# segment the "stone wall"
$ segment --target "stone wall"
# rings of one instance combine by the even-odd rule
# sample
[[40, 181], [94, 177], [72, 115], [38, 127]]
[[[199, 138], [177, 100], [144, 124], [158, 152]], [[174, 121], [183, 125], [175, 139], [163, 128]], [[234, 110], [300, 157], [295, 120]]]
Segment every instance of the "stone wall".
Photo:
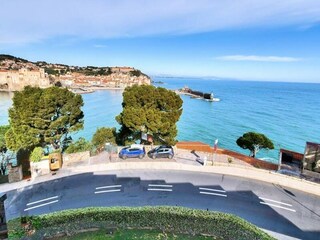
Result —
[[82, 162], [88, 162], [90, 157], [90, 151], [87, 151], [83, 152], [68, 154], [63, 154], [63, 165], [67, 166], [71, 166], [77, 163]]
[[28, 85], [33, 86], [45, 88], [51, 86], [49, 78], [45, 73], [43, 69], [35, 70], [28, 70], [24, 68], [22, 68], [18, 70], [1, 70], [0, 73], [0, 85], [4, 87], [5, 88], [1, 90], [12, 91], [18, 91], [23, 90], [24, 87]]
[[21, 181], [23, 178], [22, 169], [21, 165], [14, 167], [13, 167], [11, 163], [9, 164], [8, 165], [8, 179], [9, 183]]

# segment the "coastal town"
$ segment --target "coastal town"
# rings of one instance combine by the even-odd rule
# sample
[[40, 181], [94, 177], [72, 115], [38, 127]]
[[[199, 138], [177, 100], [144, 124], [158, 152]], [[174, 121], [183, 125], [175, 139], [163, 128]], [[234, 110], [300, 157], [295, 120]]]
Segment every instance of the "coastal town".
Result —
[[138, 70], [132, 67], [97, 67], [89, 66], [85, 67], [71, 66], [60, 64], [52, 64], [44, 62], [35, 62], [35, 63], [8, 55], [0, 55], [0, 91], [20, 91], [27, 85], [40, 87], [43, 88], [55, 85], [66, 87], [72, 91], [78, 93], [87, 93], [99, 89], [123, 89], [126, 87], [135, 85], [150, 85], [151, 81], [150, 77]]

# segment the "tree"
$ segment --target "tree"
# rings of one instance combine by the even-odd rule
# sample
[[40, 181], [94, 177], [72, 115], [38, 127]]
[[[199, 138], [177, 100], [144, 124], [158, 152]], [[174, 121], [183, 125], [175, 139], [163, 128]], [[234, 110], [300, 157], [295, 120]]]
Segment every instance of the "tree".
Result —
[[10, 127], [9, 125], [4, 125], [6, 126], [0, 126], [0, 173], [1, 175], [5, 175], [6, 170], [9, 160], [10, 157], [9, 156], [8, 151], [5, 140], [5, 135], [7, 131], [8, 131]]
[[92, 141], [91, 141], [93, 145], [94, 146], [100, 151], [102, 150], [107, 142], [112, 143], [116, 143], [116, 128], [111, 128], [101, 127], [100, 129], [99, 127], [93, 136]]
[[155, 144], [165, 144], [174, 145], [176, 142], [177, 131], [176, 124], [182, 113], [182, 100], [177, 94], [164, 88], [159, 88], [149, 85], [141, 85], [143, 86], [134, 85], [134, 86], [126, 88], [123, 94], [123, 110], [116, 118], [117, 121], [121, 126], [117, 141], [121, 144], [126, 144], [141, 139], [141, 133], [146, 133], [152, 135]]
[[254, 132], [248, 132], [244, 134], [242, 135], [244, 136], [239, 137], [236, 142], [238, 146], [242, 147], [241, 148], [250, 150], [250, 155], [248, 156], [255, 157], [259, 150], [264, 149], [274, 149], [274, 145], [273, 145], [272, 141], [263, 134]]
[[9, 116], [10, 128], [6, 134], [6, 143], [8, 148], [15, 151], [21, 148], [31, 150], [37, 146], [46, 147], [51, 146], [56, 149], [60, 147], [62, 141], [67, 138], [69, 133], [72, 132], [77, 131], [83, 128], [83, 113], [81, 109], [83, 102], [81, 95], [77, 95], [64, 88], [53, 87], [42, 89], [35, 87], [31, 87], [27, 86], [23, 91], [15, 93], [13, 99], [13, 106], [9, 110]]

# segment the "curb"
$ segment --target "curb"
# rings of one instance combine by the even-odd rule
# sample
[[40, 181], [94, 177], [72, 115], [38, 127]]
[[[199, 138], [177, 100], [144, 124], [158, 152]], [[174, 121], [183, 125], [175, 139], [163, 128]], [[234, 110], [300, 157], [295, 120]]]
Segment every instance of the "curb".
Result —
[[11, 190], [24, 188], [39, 183], [49, 181], [82, 173], [107, 171], [128, 170], [157, 170], [180, 171], [185, 171], [203, 173], [217, 174], [233, 176], [251, 180], [255, 180], [290, 188], [314, 195], [320, 196], [320, 184], [315, 183], [285, 175], [279, 174], [273, 171], [271, 171], [228, 164], [216, 163], [212, 166], [196, 166], [173, 162], [157, 162], [152, 161], [148, 162], [119, 162], [104, 164], [85, 165], [71, 168], [64, 168], [63, 174], [58, 175], [54, 178], [45, 179], [37, 178], [30, 182], [24, 181], [10, 184], [8, 183], [1, 186], [1, 192], [6, 192]]
[[227, 164], [222, 166], [222, 164], [210, 166], [195, 166], [177, 163], [175, 162], [166, 162], [165, 164], [161, 162], [117, 162], [115, 163], [109, 163], [103, 166], [99, 165], [93, 165], [90, 167], [90, 171], [88, 171], [88, 167], [83, 166], [75, 169], [72, 171], [77, 173], [84, 172], [113, 171], [118, 170], [160, 170], [183, 171], [187, 171], [203, 173], [222, 174], [248, 179], [261, 181], [272, 184], [279, 185], [312, 194], [320, 196], [320, 186], [319, 184], [296, 178], [276, 173], [276, 172], [259, 169], [244, 167], [231, 166]]

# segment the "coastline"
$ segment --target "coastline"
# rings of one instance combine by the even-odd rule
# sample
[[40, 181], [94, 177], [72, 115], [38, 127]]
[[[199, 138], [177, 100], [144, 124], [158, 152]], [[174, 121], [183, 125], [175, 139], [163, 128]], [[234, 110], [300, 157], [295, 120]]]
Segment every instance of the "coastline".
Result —
[[122, 91], [126, 88], [115, 87], [111, 87], [103, 86], [102, 87], [92, 86], [93, 87], [89, 86], [91, 87], [79, 87], [67, 88], [72, 92], [78, 94], [87, 94], [92, 93], [99, 90], [118, 90]]

